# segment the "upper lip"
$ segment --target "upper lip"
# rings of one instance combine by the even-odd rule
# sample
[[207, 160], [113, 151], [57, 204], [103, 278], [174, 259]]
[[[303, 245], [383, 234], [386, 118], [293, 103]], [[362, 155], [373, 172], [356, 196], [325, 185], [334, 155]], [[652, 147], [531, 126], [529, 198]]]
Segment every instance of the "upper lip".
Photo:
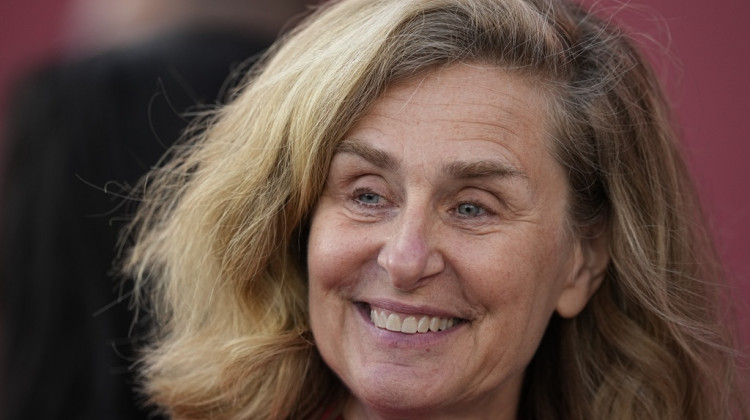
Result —
[[425, 315], [433, 317], [454, 318], [464, 319], [466, 318], [455, 312], [429, 305], [419, 305], [411, 304], [385, 299], [369, 299], [360, 301], [361, 302], [368, 305], [372, 308], [377, 308], [400, 313], [407, 315]]

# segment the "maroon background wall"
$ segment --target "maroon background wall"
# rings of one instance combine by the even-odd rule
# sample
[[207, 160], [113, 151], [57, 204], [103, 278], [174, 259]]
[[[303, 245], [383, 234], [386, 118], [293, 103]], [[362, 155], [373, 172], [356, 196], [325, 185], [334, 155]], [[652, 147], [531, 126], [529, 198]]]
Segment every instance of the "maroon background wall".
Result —
[[[750, 344], [750, 179], [746, 161], [750, 160], [750, 28], [750, 2], [746, 0], [722, 0], [711, 3], [701, 0], [638, 0], [648, 7], [633, 4], [623, 7], [613, 0], [602, 0], [596, 2], [612, 11], [621, 9], [616, 16], [629, 26], [652, 36], [660, 44], [667, 46], [666, 52], [653, 44], [648, 50], [665, 80], [683, 130], [690, 160], [716, 236], [720, 252], [734, 280], [737, 301], [746, 307], [742, 312], [746, 341]], [[64, 43], [63, 26], [68, 0], [28, 0], [20, 1], [0, 0], [0, 126], [6, 105], [5, 96], [14, 76], [41, 58], [60, 53]]]
[[654, 42], [645, 41], [649, 55], [665, 83], [685, 144], [688, 158], [716, 239], [718, 250], [732, 280], [732, 293], [738, 313], [743, 342], [746, 350], [750, 349], [750, 164], [750, 38], [750, 0], [721, 0], [712, 3], [701, 0], [639, 0], [631, 3], [623, 9], [622, 2], [614, 0], [585, 0], [588, 4], [595, 3], [613, 11], [617, 10], [616, 19], [637, 32], [652, 38]]
[[68, 0], [26, 0], [19, 2], [8, 0], [0, 0], [0, 125], [5, 113], [7, 91], [14, 77], [31, 65], [44, 58], [60, 52], [64, 42], [64, 22], [66, 15]]

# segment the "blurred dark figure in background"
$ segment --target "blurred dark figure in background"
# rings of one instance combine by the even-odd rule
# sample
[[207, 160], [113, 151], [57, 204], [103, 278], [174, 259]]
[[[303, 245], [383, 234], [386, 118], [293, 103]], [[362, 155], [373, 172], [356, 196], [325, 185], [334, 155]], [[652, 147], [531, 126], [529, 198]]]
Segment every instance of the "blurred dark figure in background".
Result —
[[152, 166], [190, 122], [187, 112], [222, 102], [228, 92], [226, 82], [230, 73], [258, 54], [276, 38], [288, 20], [305, 12], [302, 0], [281, 2], [249, 1], [156, 0], [118, 1], [87, 0], [78, 2], [78, 15], [83, 17], [72, 37], [80, 47], [92, 51], [116, 44], [121, 45], [91, 56], [54, 64], [34, 73], [15, 89], [7, 121], [8, 158], [2, 191], [0, 267], [2, 339], [2, 419], [136, 419], [148, 416], [141, 406], [131, 370], [134, 329], [126, 290], [120, 290], [111, 272], [118, 231], [133, 206], [126, 204], [120, 194]]

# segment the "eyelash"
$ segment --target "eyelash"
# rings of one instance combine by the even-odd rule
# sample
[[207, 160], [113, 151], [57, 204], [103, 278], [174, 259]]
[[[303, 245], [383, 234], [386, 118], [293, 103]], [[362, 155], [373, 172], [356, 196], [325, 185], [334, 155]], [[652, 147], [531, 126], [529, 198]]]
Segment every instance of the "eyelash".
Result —
[[[356, 188], [351, 195], [351, 199], [357, 207], [359, 207], [367, 211], [379, 210], [385, 207], [390, 200], [382, 194], [376, 192], [369, 188]], [[495, 213], [486, 206], [476, 201], [460, 201], [448, 211], [450, 213], [462, 219], [480, 219], [495, 215]], [[474, 215], [460, 214], [460, 207], [469, 205], [474, 207], [479, 210], [479, 214]], [[362, 198], [367, 195], [377, 197], [378, 203], [374, 203], [363, 201]], [[383, 200], [387, 203], [382, 202]]]
[[376, 203], [371, 203], [363, 201], [361, 197], [366, 195], [377, 196], [379, 200], [388, 200], [383, 195], [376, 192], [369, 188], [356, 188], [352, 193], [352, 201], [357, 205], [371, 210], [375, 208], [382, 207], [384, 204], [380, 202]]
[[[450, 213], [455, 213], [459, 217], [466, 218], [466, 219], [483, 217], [491, 215], [494, 213], [489, 210], [483, 205], [479, 203], [471, 201], [464, 201], [457, 204]], [[460, 214], [459, 211], [461, 207], [467, 205], [472, 206], [478, 209], [480, 213], [476, 215], [470, 215]]]

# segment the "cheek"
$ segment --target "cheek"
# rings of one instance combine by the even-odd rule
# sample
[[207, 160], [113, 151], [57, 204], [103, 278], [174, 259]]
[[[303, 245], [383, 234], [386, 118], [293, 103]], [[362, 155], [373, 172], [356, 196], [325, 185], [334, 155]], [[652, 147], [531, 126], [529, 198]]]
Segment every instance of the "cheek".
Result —
[[321, 354], [328, 354], [330, 349], [325, 345], [333, 339], [331, 333], [337, 329], [333, 323], [337, 318], [340, 311], [335, 297], [337, 288], [341, 284], [342, 273], [337, 262], [340, 258], [338, 247], [337, 235], [331, 235], [330, 229], [316, 217], [312, 221], [308, 243], [307, 259], [309, 290], [309, 306], [310, 326]]
[[312, 222], [308, 243], [307, 259], [309, 290], [309, 301], [311, 320], [314, 326], [322, 315], [321, 311], [331, 305], [326, 305], [325, 301], [331, 290], [335, 288], [340, 280], [342, 273], [337, 267], [340, 254], [337, 249], [339, 243], [336, 239], [337, 235], [332, 235], [329, 229], [316, 218]]
[[476, 247], [469, 244], [459, 248], [462, 252], [454, 253], [453, 262], [461, 268], [461, 277], [466, 288], [471, 288], [467, 292], [481, 300], [488, 308], [501, 311], [519, 321], [537, 319], [546, 320], [553, 312], [564, 282], [568, 275], [568, 252], [566, 247], [562, 246], [558, 236], [552, 232], [535, 232], [535, 235], [507, 235], [493, 244]]
[[363, 241], [358, 239], [359, 233], [331, 216], [336, 214], [326, 212], [319, 209], [311, 222], [307, 255], [308, 265], [310, 325], [319, 353], [329, 367], [340, 376], [346, 376], [350, 348], [346, 339], [352, 331], [352, 310], [351, 299], [358, 285], [358, 279], [362, 278], [363, 267], [368, 260], [367, 253], [363, 248]]
[[318, 306], [323, 307], [319, 310], [329, 314], [344, 304], [362, 284], [361, 279], [370, 278], [368, 267], [372, 268], [376, 248], [366, 234], [356, 227], [341, 221], [333, 211], [328, 211], [324, 208], [318, 210], [311, 222], [310, 234], [308, 242], [307, 261], [310, 296], [310, 306], [311, 314], [315, 314]]
[[356, 250], [358, 249], [355, 242], [347, 231], [334, 223], [323, 214], [319, 214], [312, 220], [308, 245], [307, 265], [311, 288], [320, 288], [324, 289], [334, 287], [345, 280], [349, 271], [353, 270], [357, 256]]

